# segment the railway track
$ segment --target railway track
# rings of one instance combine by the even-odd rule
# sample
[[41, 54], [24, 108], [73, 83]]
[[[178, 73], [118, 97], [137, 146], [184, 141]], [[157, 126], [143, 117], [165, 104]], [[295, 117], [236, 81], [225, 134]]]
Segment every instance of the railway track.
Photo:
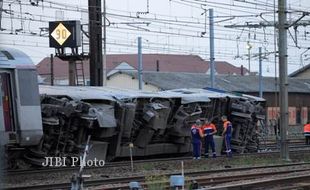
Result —
[[[301, 173], [293, 178], [291, 177], [287, 179], [297, 179], [302, 176], [302, 180], [307, 179], [303, 176], [309, 176], [310, 174], [304, 175], [303, 172], [309, 172], [309, 169], [300, 169], [296, 170], [294, 169], [292, 170], [281, 171], [269, 172], [271, 171], [266, 172], [246, 174], [234, 175], [226, 176], [208, 177], [209, 172], [186, 173], [186, 178], [192, 178], [184, 183], [190, 184], [194, 180], [198, 184], [199, 184], [201, 189], [224, 189], [222, 188], [230, 189], [237, 187], [241, 189], [249, 189], [255, 187], [262, 187], [262, 185], [272, 185], [276, 184], [276, 181], [284, 181], [284, 179], [262, 180], [263, 181], [250, 182], [239, 184], [230, 185], [215, 187], [214, 186], [226, 183], [235, 182], [233, 181], [251, 180], [261, 178], [272, 177], [276, 175], [280, 175], [294, 173]], [[128, 180], [126, 184], [113, 186], [107, 187], [109, 186], [104, 186], [104, 190], [115, 190], [124, 189], [128, 188]], [[169, 189], [169, 181], [163, 181], [159, 184], [165, 184], [165, 189]], [[149, 183], [142, 180], [143, 181], [139, 181], [143, 187], [147, 187]], [[215, 171], [215, 173], [221, 173], [216, 171]], [[118, 182], [119, 184], [123, 182]], [[154, 183], [153, 186], [157, 183]], [[231, 171], [226, 171], [229, 172]]]
[[[289, 147], [291, 149], [295, 149], [297, 150], [310, 148], [310, 146], [308, 145], [303, 144], [305, 143], [296, 143], [294, 144], [290, 144]], [[263, 146], [259, 149], [262, 150], [275, 150], [280, 149], [280, 144], [274, 143], [275, 144], [270, 144], [266, 146]]]
[[[223, 187], [227, 189], [233, 188], [248, 189], [255, 187], [262, 187], [262, 185], [274, 185], [278, 181], [285, 181], [296, 178], [296, 181], [299, 177], [303, 177], [300, 181], [307, 179], [305, 176], [309, 176], [310, 174], [304, 175], [303, 173], [310, 170], [306, 169], [300, 169], [296, 170], [295, 169], [291, 170], [281, 171], [270, 172], [270, 171], [266, 172], [246, 174], [235, 175], [229, 176], [225, 176], [209, 177], [208, 174], [210, 174], [205, 172], [185, 173], [186, 177], [191, 179], [186, 181], [188, 187], [191, 181], [195, 181], [199, 185], [201, 189], [223, 189]], [[292, 173], [300, 173], [300, 175], [292, 177], [287, 177], [287, 180], [285, 180], [286, 178], [267, 180], [266, 179], [261, 181], [242, 183], [243, 184], [238, 184], [215, 187], [214, 186], [226, 183], [235, 182], [233, 181], [251, 180], [261, 178], [272, 177], [278, 175], [282, 175], [289, 174]], [[105, 185], [104, 188], [106, 190], [115, 190], [124, 189], [128, 188], [128, 184], [130, 181], [123, 182], [119, 181], [115, 184], [123, 184], [121, 185], [115, 185], [111, 184], [110, 188], [109, 185]], [[132, 179], [131, 181], [139, 181], [143, 187], [147, 187], [149, 183], [139, 179]], [[169, 189], [169, 181], [161, 181], [160, 184], [164, 184], [165, 189]], [[152, 183], [153, 187], [157, 183]], [[97, 189], [101, 189], [100, 185]], [[157, 185], [162, 186], [164, 185]]]
[[[71, 172], [75, 172], [79, 170], [79, 167], [56, 167], [52, 168], [40, 168], [28, 170], [9, 170], [4, 173], [8, 174], [9, 176], [18, 175], [24, 175], [41, 173], [62, 172], [66, 171]], [[153, 159], [141, 160], [135, 160], [134, 162], [135, 164], [142, 163], [162, 162], [168, 161], [181, 160], [189, 160], [193, 158], [191, 157], [188, 156], [184, 157], [164, 158]], [[117, 162], [109, 162], [104, 165], [105, 166], [91, 167], [85, 167], [84, 170], [88, 170], [104, 168], [115, 167], [119, 167], [130, 166], [131, 162], [129, 161], [121, 161]]]
[[[264, 179], [266, 178], [271, 178], [271, 176], [284, 175], [293, 173], [298, 175], [296, 179], [301, 176], [303, 180], [307, 177], [304, 176], [310, 175], [309, 168], [310, 163], [297, 163], [293, 164], [289, 164], [279, 165], [254, 167], [236, 168], [222, 170], [218, 170], [193, 172], [189, 172], [185, 173], [187, 181], [187, 185], [190, 181], [188, 180], [196, 180], [201, 187], [208, 187], [208, 189], [217, 189], [220, 187], [213, 187], [217, 185], [236, 181], [247, 180], [251, 180], [255, 179], [264, 178], [261, 183], [265, 182], [266, 183], [272, 184], [272, 181]], [[128, 183], [132, 181], [140, 182], [142, 186], [146, 187], [150, 182], [145, 181], [145, 176], [137, 176], [133, 177], [115, 178], [107, 179], [93, 180], [89, 180], [84, 182], [84, 186], [89, 187], [93, 187], [98, 186], [99, 189], [111, 190], [122, 189], [128, 189]], [[27, 186], [11, 188], [7, 188], [7, 190], [25, 190], [30, 189], [34, 190], [41, 189], [39, 190], [54, 189], [69, 189], [71, 185], [70, 183], [61, 183], [59, 184], [39, 185]], [[260, 182], [249, 182], [247, 183], [231, 185], [230, 184], [231, 188], [240, 186], [245, 187], [252, 187]], [[152, 182], [152, 185], [163, 184], [168, 190], [169, 184], [167, 180], [163, 181], [157, 182]], [[282, 171], [264, 171], [256, 172], [260, 169], [269, 169], [272, 168], [276, 170], [283, 169]], [[301, 166], [297, 169], [284, 169], [292, 166]], [[170, 173], [166, 174], [167, 178], [171, 175], [178, 175], [178, 173]], [[209, 176], [212, 174], [222, 174], [217, 176]], [[239, 173], [228, 175], [232, 172], [237, 172]], [[105, 187], [100, 187], [102, 184]], [[225, 186], [229, 189], [228, 185]]]
[[[289, 139], [287, 140], [289, 144], [293, 144], [291, 145], [298, 144], [305, 144], [305, 139], [303, 138], [296, 138], [292, 139]], [[258, 142], [260, 142], [260, 145], [273, 145], [277, 143], [277, 141], [274, 137], [274, 139], [268, 139], [264, 140], [262, 139]]]
[[[280, 148], [280, 141], [277, 142], [275, 139], [269, 139], [267, 140], [261, 140], [260, 142], [259, 149], [262, 150], [267, 150], [265, 149], [271, 150], [275, 150]], [[290, 139], [288, 140], [289, 146], [289, 148], [294, 149], [298, 149], [307, 148], [310, 146], [305, 144], [305, 139], [303, 138], [299, 138], [295, 139]]]
[[309, 171], [308, 173], [304, 174], [305, 173], [300, 173], [294, 176], [280, 177], [281, 178], [271, 179], [262, 179], [258, 181], [251, 181], [238, 183], [236, 184], [226, 185], [215, 187], [211, 187], [205, 188], [209, 190], [226, 189], [235, 189], [233, 190], [240, 189], [258, 189], [267, 188], [265, 189], [271, 188], [269, 189], [274, 188], [278, 190], [282, 190], [301, 189], [309, 189], [310, 185], [309, 181], [310, 175]]
[[[4, 172], [9, 176], [26, 175], [45, 173], [67, 172], [71, 172], [73, 173], [77, 171], [78, 171], [79, 167], [55, 167], [53, 168], [39, 168], [28, 170], [8, 170]], [[162, 162], [186, 160], [190, 160], [193, 158], [190, 156], [183, 157], [185, 156], [181, 157], [165, 158], [150, 159], [144, 160], [135, 160], [133, 164], [146, 163]], [[105, 166], [99, 167], [87, 167], [86, 166], [85, 171], [89, 171], [93, 169], [107, 168], [112, 167], [123, 167], [130, 166], [130, 161], [120, 161], [118, 162], [109, 162], [104, 165]], [[260, 156], [268, 155], [277, 154], [280, 152], [278, 151], [273, 151], [267, 150], [267, 151], [255, 153], [251, 153], [239, 154], [234, 155], [234, 157], [253, 156], [259, 155]], [[225, 157], [224, 158], [227, 156], [223, 155], [218, 155], [218, 159]], [[303, 148], [309, 148], [310, 149], [309, 145], [304, 145]], [[290, 150], [290, 152], [297, 152], [300, 150]]]

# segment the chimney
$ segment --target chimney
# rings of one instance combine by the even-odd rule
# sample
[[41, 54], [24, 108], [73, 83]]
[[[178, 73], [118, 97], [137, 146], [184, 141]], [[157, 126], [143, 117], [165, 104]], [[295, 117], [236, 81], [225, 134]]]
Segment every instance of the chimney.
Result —
[[159, 72], [160, 71], [159, 68], [159, 60], [156, 60], [156, 71]]
[[241, 76], [244, 76], [244, 68], [242, 64], [241, 67]]

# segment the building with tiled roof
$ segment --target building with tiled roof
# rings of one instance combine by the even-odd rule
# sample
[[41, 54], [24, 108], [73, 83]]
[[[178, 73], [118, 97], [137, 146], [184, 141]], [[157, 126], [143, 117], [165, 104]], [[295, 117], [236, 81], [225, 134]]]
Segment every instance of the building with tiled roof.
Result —
[[[196, 55], [185, 55], [163, 54], [143, 54], [143, 71], [173, 72], [194, 73], [203, 73], [208, 74], [210, 73], [209, 66], [209, 61], [205, 61], [200, 57]], [[108, 75], [115, 73], [115, 70], [138, 70], [138, 56], [135, 54], [114, 54], [112, 55], [107, 55], [107, 71]], [[223, 61], [215, 61], [215, 66], [216, 74], [227, 75], [248, 75], [248, 70], [245, 68], [241, 69], [241, 67], [237, 67], [227, 62]], [[68, 62], [63, 61], [56, 57], [54, 60], [54, 74], [55, 84], [68, 84]], [[50, 58], [46, 57], [37, 66], [38, 73], [43, 79], [47, 84], [49, 80], [50, 82], [51, 68]], [[89, 64], [88, 60], [83, 62], [84, 68], [84, 73], [86, 80], [89, 80]]]

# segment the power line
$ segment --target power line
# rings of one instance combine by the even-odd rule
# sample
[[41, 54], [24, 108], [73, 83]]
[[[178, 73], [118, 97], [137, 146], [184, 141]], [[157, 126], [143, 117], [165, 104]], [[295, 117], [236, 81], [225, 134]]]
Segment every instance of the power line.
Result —
[[[193, 33], [198, 33], [202, 31], [203, 29], [203, 27], [197, 27], [199, 26], [192, 27], [194, 26], [188, 25], [177, 24], [175, 25], [182, 26], [192, 28], [198, 29], [201, 31], [191, 30], [186, 30], [183, 28], [173, 28], [171, 29], [178, 30], [187, 31]], [[39, 20], [34, 19], [30, 18], [25, 18], [24, 20], [35, 21], [39, 21], [43, 23], [47, 23], [49, 21], [47, 20], [43, 20], [41, 16], [41, 19]], [[271, 36], [273, 34], [268, 34], [256, 31], [256, 34], [262, 34]], [[225, 30], [217, 29], [217, 31], [227, 32], [229, 30]], [[228, 40], [232, 40], [234, 41], [236, 39], [230, 39], [220, 38], [218, 39]], [[19, 17], [11, 17], [14, 19], [19, 19]], [[265, 27], [265, 26], [260, 24], [258, 27]], [[219, 35], [228, 35], [226, 34], [216, 33]], [[122, 28], [124, 27], [120, 27], [116, 26], [115, 28]], [[199, 37], [201, 36], [197, 34], [195, 37]], [[165, 26], [156, 25], [159, 27], [163, 27]], [[215, 25], [218, 26], [224, 27], [225, 26], [219, 25]], [[241, 26], [244, 27], [248, 26], [248, 23], [247, 25]], [[150, 25], [153, 26], [157, 26], [154, 24]], [[162, 22], [156, 21], [157, 22], [161, 23]], [[47, 15], [46, 18], [49, 18]], [[180, 32], [179, 35], [182, 35]], [[154, 20], [149, 20], [152, 21]], [[5, 18], [7, 18], [6, 16]], [[245, 42], [245, 39], [244, 40]]]
[[[150, 31], [142, 31], [136, 28], [128, 28], [131, 26], [112, 26], [108, 28], [110, 32], [111, 31], [115, 30], [121, 33], [125, 33], [121, 31], [131, 31], [131, 35], [137, 35], [137, 33], [143, 33], [143, 35], [150, 35], [154, 34], [164, 36], [171, 36], [176, 38], [203, 39], [198, 35], [203, 29], [203, 18], [195, 17], [183, 17], [180, 19], [176, 19], [175, 17], [168, 15], [164, 15], [149, 13], [147, 16], [138, 18], [134, 17], [134, 12], [123, 11], [127, 15], [114, 13], [114, 12], [118, 12], [123, 12], [113, 10], [113, 12], [106, 12], [110, 19], [111, 18], [122, 20], [122, 19], [137, 20], [145, 20], [153, 23], [147, 27]], [[224, 12], [216, 11], [217, 13], [221, 13], [222, 15], [215, 16], [215, 18], [233, 18], [233, 17], [241, 19], [245, 17], [253, 19], [259, 19], [258, 14], [253, 14], [253, 12], [238, 15], [228, 14], [226, 10], [231, 10], [235, 12], [242, 13], [246, 7], [251, 7], [249, 6], [242, 6], [245, 8], [239, 8], [226, 3], [222, 3], [212, 2], [208, 1], [211, 7], [218, 6], [220, 10], [225, 10]], [[77, 5], [73, 5], [61, 3], [57, 3], [50, 1], [44, 1], [44, 5], [42, 4], [42, 8], [44, 7], [44, 11], [50, 9], [61, 10], [65, 10], [75, 12], [87, 12], [87, 9], [81, 7]], [[216, 29], [217, 40], [221, 40], [230, 41], [235, 43], [236, 39], [231, 36], [236, 35], [237, 34], [232, 34], [237, 30], [228, 29], [224, 28], [223, 23], [215, 25], [217, 27], [221, 27]], [[272, 36], [272, 34], [258, 31], [255, 32], [260, 35], [259, 36], [258, 40], [252, 39], [253, 43], [263, 43], [263, 38], [267, 36]], [[43, 21], [41, 22], [46, 22], [53, 17], [43, 13], [42, 15], [34, 15]], [[263, 13], [268, 17], [274, 11], [267, 11], [270, 9], [264, 9]], [[35, 20], [27, 19], [22, 18], [23, 21], [35, 22]], [[20, 15], [19, 20], [24, 16], [15, 11], [15, 15]], [[23, 6], [32, 6], [29, 4], [23, 3]], [[244, 42], [247, 40], [244, 38], [239, 41]], [[193, 1], [187, 0], [187, 2], [192, 4]], [[299, 34], [297, 39], [302, 40]], [[202, 10], [201, 6], [197, 6], [200, 10]], [[252, 7], [253, 10], [259, 10]], [[309, 42], [304, 40], [303, 40], [304, 43]], [[268, 44], [272, 46], [272, 43]], [[168, 45], [172, 46], [174, 45], [169, 44]], [[111, 11], [112, 9], [107, 9]], [[166, 45], [168, 44], [161, 44]]]

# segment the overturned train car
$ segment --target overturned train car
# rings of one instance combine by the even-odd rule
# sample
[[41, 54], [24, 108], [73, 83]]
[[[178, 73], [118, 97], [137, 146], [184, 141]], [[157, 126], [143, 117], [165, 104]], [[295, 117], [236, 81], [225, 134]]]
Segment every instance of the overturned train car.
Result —
[[41, 165], [47, 157], [53, 156], [62, 157], [68, 157], [79, 156], [84, 149], [87, 136], [91, 134], [91, 142], [92, 146], [89, 157], [108, 161], [117, 158], [129, 156], [129, 145], [133, 143], [133, 156], [148, 156], [166, 154], [191, 153], [191, 141], [190, 128], [196, 119], [210, 118], [216, 124], [220, 135], [223, 129], [220, 117], [225, 114], [233, 124], [233, 151], [240, 153], [257, 151], [259, 145], [258, 141], [259, 137], [265, 134], [265, 117], [264, 100], [256, 97], [241, 95], [236, 95], [219, 91], [199, 89], [182, 89], [152, 93], [132, 91], [126, 91], [117, 89], [98, 87], [72, 87], [40, 86], [38, 89], [36, 69], [30, 58], [21, 52], [16, 50], [5, 51], [0, 48], [0, 137], [0, 146], [6, 148], [6, 155], [9, 162], [8, 168], [24, 167], [24, 161], [33, 165]]
[[153, 93], [129, 91], [98, 87], [62, 87], [40, 86], [43, 133], [43, 138], [39, 144], [30, 148], [24, 156], [29, 163], [40, 166], [46, 156], [57, 156], [66, 157], [77, 156], [82, 152], [87, 136], [91, 135], [92, 148], [89, 155], [90, 159], [95, 158], [109, 161], [117, 158], [130, 156], [130, 144], [133, 144], [133, 156], [149, 156], [163, 154], [179, 154], [192, 152], [190, 127], [198, 119], [210, 118], [216, 125], [220, 135], [223, 129], [220, 117], [225, 114], [233, 124], [233, 129], [232, 147], [234, 152], [242, 153], [247, 152], [256, 152], [259, 146], [258, 137], [263, 134], [265, 118], [264, 100], [255, 97], [238, 95], [216, 91], [200, 89], [182, 89]]

